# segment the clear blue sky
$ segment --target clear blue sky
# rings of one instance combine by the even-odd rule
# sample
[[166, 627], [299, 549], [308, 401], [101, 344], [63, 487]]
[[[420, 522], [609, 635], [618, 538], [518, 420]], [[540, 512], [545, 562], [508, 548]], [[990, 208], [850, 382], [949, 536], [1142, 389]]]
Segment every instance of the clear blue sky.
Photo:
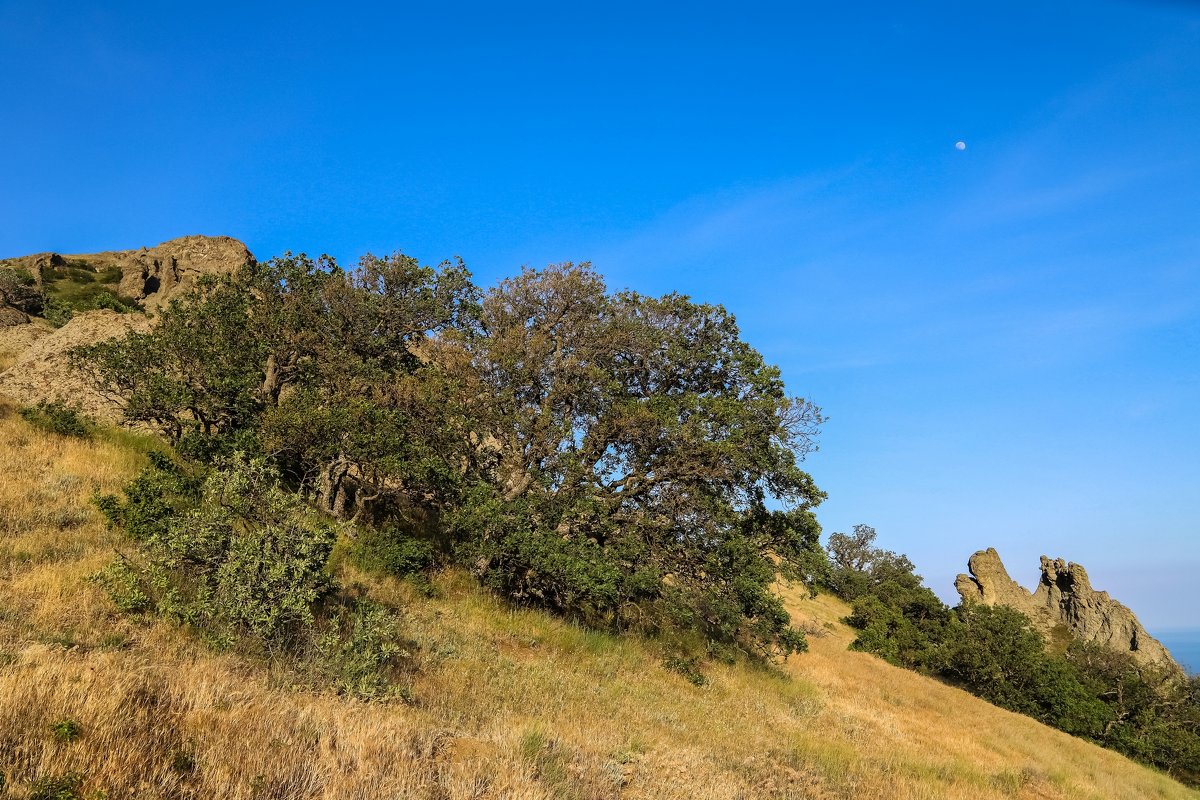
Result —
[[931, 585], [945, 596], [972, 550], [996, 545], [1016, 578], [1032, 584], [1042, 552], [1086, 564], [1096, 584], [1133, 607], [1152, 629], [1200, 625], [1195, 577], [1200, 568], [1200, 5], [1168, 2], [787, 4], [731, 3], [457, 4], [71, 3], [0, 1], [0, 254], [129, 248], [191, 233], [232, 234], [263, 258], [291, 249], [353, 258], [400, 248], [429, 262], [460, 254], [486, 285], [526, 264], [590, 259], [618, 286], [722, 302], [738, 315], [746, 337], [783, 369], [791, 391], [815, 399], [831, 417], [809, 468], [831, 496], [820, 515], [827, 532], [872, 523], [884, 546], [909, 553]]

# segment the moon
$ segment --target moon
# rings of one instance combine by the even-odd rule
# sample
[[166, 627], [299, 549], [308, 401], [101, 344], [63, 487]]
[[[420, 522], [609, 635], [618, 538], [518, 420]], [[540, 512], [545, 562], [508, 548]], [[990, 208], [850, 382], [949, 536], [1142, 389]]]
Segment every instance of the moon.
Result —
[[965, 141], [960, 140], [955, 143], [954, 147], [959, 151], [963, 151], [966, 149], [966, 145]]

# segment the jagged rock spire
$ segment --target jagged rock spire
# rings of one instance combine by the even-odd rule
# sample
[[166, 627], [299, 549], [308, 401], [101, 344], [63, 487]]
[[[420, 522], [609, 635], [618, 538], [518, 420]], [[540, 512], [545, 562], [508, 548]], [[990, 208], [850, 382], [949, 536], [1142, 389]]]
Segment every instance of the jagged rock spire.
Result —
[[1041, 556], [1041, 576], [1037, 588], [1032, 593], [1012, 580], [994, 547], [975, 552], [968, 561], [969, 573], [957, 576], [955, 586], [964, 602], [978, 602], [988, 605], [1004, 605], [1025, 613], [1040, 631], [1048, 635], [1058, 626], [1064, 626], [1074, 637], [1132, 655], [1138, 662], [1176, 670], [1181, 669], [1164, 646], [1148, 633], [1130, 609], [1109, 596], [1107, 592], [1094, 590], [1084, 566], [1045, 556]]

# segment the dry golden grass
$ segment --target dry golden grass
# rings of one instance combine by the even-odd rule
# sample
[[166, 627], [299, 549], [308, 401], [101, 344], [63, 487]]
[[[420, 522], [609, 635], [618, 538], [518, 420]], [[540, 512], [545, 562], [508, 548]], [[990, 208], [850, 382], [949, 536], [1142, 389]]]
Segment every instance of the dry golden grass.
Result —
[[[1198, 796], [1158, 773], [928, 679], [845, 649], [852, 635], [839, 621], [847, 609], [833, 598], [787, 593], [798, 618], [814, 631], [811, 652], [791, 659], [782, 670], [717, 665], [708, 669], [710, 684], [697, 688], [662, 667], [660, 655], [646, 643], [585, 631], [538, 613], [508, 609], [453, 571], [436, 579], [443, 599], [421, 598], [409, 585], [347, 572], [342, 579], [401, 609], [421, 650], [411, 704], [354, 702], [288, 687], [286, 675], [228, 655], [214, 655], [167, 624], [136, 624], [116, 615], [86, 577], [105, 565], [120, 544], [89, 507], [93, 491], [114, 491], [142, 460], [127, 440], [83, 442], [42, 434], [0, 405], [0, 769], [8, 778], [0, 798], [24, 798], [37, 778], [75, 772], [84, 777], [81, 797], [136, 798], [871, 798], [1182, 798]], [[79, 738], [68, 742], [51, 731], [63, 719], [78, 722]]]

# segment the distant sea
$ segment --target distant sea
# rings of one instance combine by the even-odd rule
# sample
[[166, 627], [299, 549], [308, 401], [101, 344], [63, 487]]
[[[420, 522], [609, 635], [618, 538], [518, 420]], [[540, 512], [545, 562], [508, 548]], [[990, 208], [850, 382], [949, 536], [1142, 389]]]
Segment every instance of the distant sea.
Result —
[[1172, 629], [1152, 634], [1163, 643], [1175, 658], [1190, 674], [1200, 674], [1200, 629]]

